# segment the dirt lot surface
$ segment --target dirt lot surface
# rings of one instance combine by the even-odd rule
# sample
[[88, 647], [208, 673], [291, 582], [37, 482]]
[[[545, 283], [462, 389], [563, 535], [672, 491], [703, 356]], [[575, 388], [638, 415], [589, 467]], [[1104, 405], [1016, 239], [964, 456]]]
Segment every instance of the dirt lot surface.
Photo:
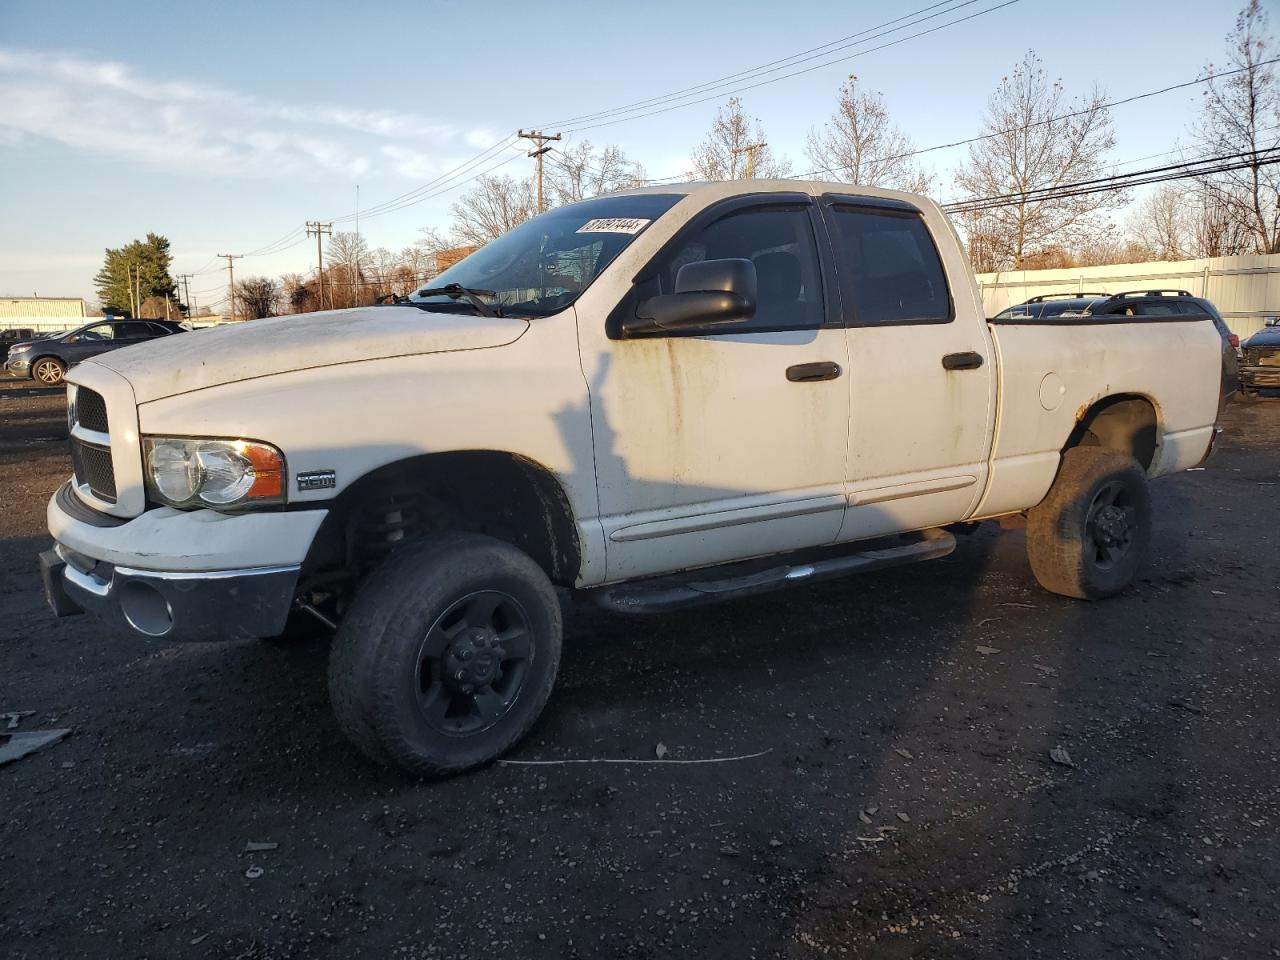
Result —
[[339, 737], [324, 694], [325, 642], [162, 645], [105, 629], [86, 617], [56, 621], [43, 605], [33, 555], [45, 547], [44, 502], [69, 471], [61, 392], [0, 386], [0, 711], [33, 710], [20, 729], [73, 726], [71, 738], [0, 770], [0, 955], [13, 958], [572, 957], [1280, 957], [1280, 401], [1234, 405], [1225, 439], [1208, 468], [1155, 483], [1156, 543], [1142, 582], [1122, 597], [1090, 606], [1043, 594], [1029, 575], [1021, 534], [983, 528], [946, 560], [678, 616], [635, 621], [587, 611], [572, 621], [559, 686], [537, 731], [512, 757], [521, 760], [653, 758], [660, 742], [676, 761], [764, 755], [712, 764], [498, 766], [441, 784], [419, 784], [371, 766]]

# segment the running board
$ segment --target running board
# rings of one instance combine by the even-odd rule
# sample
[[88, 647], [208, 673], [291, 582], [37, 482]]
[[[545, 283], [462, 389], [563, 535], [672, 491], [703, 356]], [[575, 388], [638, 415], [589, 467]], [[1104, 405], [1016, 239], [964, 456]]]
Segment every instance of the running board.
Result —
[[[951, 553], [957, 544], [954, 535], [943, 529], [931, 529], [914, 534], [794, 553], [779, 557], [764, 558], [608, 586], [586, 591], [595, 603], [611, 611], [630, 614], [659, 613], [769, 592], [789, 587], [942, 557]], [[861, 546], [854, 552], [848, 552], [852, 546]]]

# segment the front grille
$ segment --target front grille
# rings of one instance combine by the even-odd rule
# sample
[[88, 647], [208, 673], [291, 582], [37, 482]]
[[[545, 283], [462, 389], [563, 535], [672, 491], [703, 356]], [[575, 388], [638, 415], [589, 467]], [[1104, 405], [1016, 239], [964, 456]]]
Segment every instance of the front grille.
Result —
[[1280, 346], [1268, 345], [1247, 347], [1244, 350], [1244, 362], [1249, 366], [1268, 365], [1275, 365], [1280, 366]]
[[108, 433], [108, 421], [105, 401], [101, 395], [94, 391], [80, 386], [77, 390], [74, 405], [74, 414], [78, 423], [86, 429], [102, 433]]
[[111, 453], [110, 449], [89, 443], [73, 436], [71, 440], [71, 450], [74, 475], [79, 483], [86, 485], [93, 494], [102, 500], [110, 502], [116, 502], [116, 487]]

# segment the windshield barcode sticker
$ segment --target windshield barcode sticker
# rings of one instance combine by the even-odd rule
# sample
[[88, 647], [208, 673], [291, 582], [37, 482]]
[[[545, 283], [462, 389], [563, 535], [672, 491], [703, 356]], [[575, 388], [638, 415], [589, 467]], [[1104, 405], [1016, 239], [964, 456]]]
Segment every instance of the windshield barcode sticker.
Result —
[[590, 220], [575, 232], [580, 233], [614, 233], [637, 234], [647, 226], [651, 221], [650, 219], [636, 218], [605, 218]]

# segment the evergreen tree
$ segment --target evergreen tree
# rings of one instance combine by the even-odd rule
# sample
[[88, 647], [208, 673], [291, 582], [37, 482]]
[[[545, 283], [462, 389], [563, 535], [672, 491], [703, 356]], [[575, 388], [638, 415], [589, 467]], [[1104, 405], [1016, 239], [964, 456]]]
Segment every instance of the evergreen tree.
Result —
[[[140, 289], [138, 300], [144, 302], [157, 297], [162, 305], [166, 298], [178, 308], [175, 285], [170, 273], [172, 259], [168, 238], [149, 232], [144, 240], [135, 240], [120, 248], [106, 250], [104, 265], [93, 280], [103, 309], [116, 313], [131, 314], [135, 300], [133, 290], [135, 271]], [[164, 317], [162, 306], [158, 316]]]

